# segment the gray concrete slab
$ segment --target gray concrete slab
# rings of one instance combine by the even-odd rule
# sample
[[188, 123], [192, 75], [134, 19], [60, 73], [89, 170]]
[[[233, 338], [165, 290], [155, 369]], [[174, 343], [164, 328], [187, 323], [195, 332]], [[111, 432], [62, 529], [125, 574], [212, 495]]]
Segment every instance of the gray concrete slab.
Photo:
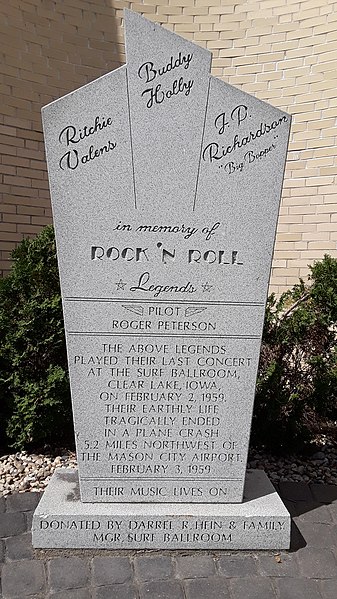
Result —
[[34, 515], [32, 529], [34, 547], [45, 548], [156, 549], [278, 549], [290, 548], [290, 515], [263, 470], [247, 471], [243, 503], [221, 504], [197, 503], [114, 503], [84, 503], [80, 501], [78, 490], [78, 472], [72, 469], [58, 469], [54, 474]]

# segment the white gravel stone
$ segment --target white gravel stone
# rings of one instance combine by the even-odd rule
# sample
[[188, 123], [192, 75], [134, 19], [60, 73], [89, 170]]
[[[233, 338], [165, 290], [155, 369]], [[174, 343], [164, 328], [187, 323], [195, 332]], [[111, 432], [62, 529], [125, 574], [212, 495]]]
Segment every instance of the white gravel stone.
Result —
[[55, 469], [62, 466], [66, 466], [74, 468], [77, 464], [75, 453], [70, 451], [62, 450], [62, 456], [53, 456], [49, 454], [28, 454], [24, 452], [6, 455], [0, 457], [0, 496], [16, 492], [37, 491], [42, 490], [46, 487]]

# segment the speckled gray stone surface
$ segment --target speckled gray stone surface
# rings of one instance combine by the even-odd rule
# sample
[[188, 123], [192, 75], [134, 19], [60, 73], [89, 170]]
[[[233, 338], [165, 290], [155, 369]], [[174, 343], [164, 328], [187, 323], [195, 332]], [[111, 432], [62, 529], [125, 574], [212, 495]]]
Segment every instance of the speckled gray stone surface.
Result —
[[[110, 245], [113, 227], [117, 224], [115, 217], [122, 203], [124, 212], [131, 211], [134, 205], [134, 191], [130, 132], [127, 99], [126, 65], [44, 107], [42, 114], [47, 162], [57, 246], [63, 301], [69, 297], [94, 295], [107, 287], [108, 276], [112, 273], [104, 262], [91, 260], [92, 245]], [[98, 271], [97, 263], [102, 267]]]
[[[238, 251], [242, 264], [240, 269], [230, 269], [226, 275], [226, 285], [223, 290], [227, 300], [240, 301], [251, 300], [265, 302], [269, 279], [288, 142], [291, 118], [288, 114], [218, 79], [211, 77], [205, 125], [195, 206], [196, 213], [203, 212], [205, 205], [214, 212], [222, 215], [222, 226], [221, 233], [229, 246]], [[254, 324], [258, 320], [259, 316], [252, 314]]]
[[102, 548], [117, 549], [121, 548], [202, 549], [278, 549], [289, 548], [290, 538], [290, 517], [288, 512], [263, 471], [247, 471], [244, 502], [236, 505], [224, 504], [179, 504], [117, 503], [113, 505], [106, 503], [97, 504], [83, 503], [79, 500], [78, 478], [76, 471], [69, 469], [61, 469], [56, 471], [34, 514], [32, 531], [34, 547], [47, 548]]
[[43, 118], [62, 291], [82, 502], [235, 503], [242, 501], [252, 411], [265, 304], [290, 121], [290, 116], [209, 76], [210, 53], [129, 11], [125, 12], [127, 65], [43, 108]]
[[211, 53], [133, 12], [125, 10], [125, 32], [128, 86], [134, 161], [137, 204], [140, 209], [145, 208], [150, 211], [177, 203], [178, 197], [180, 209], [190, 208], [194, 199], [208, 90], [211, 58]]

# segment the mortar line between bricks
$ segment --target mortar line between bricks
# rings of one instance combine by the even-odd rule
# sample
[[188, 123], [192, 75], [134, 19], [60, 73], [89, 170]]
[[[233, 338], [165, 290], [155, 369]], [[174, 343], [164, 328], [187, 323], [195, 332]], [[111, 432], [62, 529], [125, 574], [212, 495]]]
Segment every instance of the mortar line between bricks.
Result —
[[[44, 560], [45, 572], [45, 576], [47, 585], [47, 589], [50, 591], [50, 570], [49, 565], [52, 558], [47, 558], [49, 559]], [[50, 596], [50, 592], [48, 593]]]
[[52, 558], [46, 558], [48, 559], [43, 559], [45, 575], [46, 585], [46, 589], [47, 595], [45, 596], [49, 599], [51, 599], [50, 580], [49, 573], [50, 569], [49, 568], [49, 564]]
[[91, 599], [93, 598], [92, 585], [92, 578], [91, 559], [92, 559], [88, 554], [87, 557], [87, 564], [88, 578], [87, 587], [89, 592], [90, 598]]
[[219, 575], [219, 559], [218, 557], [213, 555], [212, 558], [214, 562], [215, 567], [215, 571], [216, 575], [220, 576]]
[[173, 575], [175, 579], [179, 579], [177, 577], [177, 563], [176, 556], [172, 555], [171, 558], [171, 560], [173, 568]]
[[[179, 581], [181, 582], [180, 583], [182, 590], [183, 595], [183, 599], [187, 599], [187, 596], [185, 586], [186, 580], [184, 579]], [[175, 580], [177, 580], [176, 578]]]
[[90, 598], [93, 599], [94, 597], [93, 577], [93, 555], [89, 558], [88, 562], [89, 578], [89, 582], [88, 589], [89, 587]]
[[276, 581], [276, 577], [265, 577], [266, 579], [270, 581], [272, 588], [273, 588], [274, 594], [275, 599], [278, 599], [279, 593], [278, 595]]
[[140, 599], [140, 595], [138, 586], [138, 582], [136, 579], [136, 575], [134, 562], [135, 556], [129, 556], [129, 561], [131, 568], [132, 575], [131, 584], [133, 584], [135, 586], [137, 594], [137, 599]]
[[232, 593], [231, 582], [232, 578], [227, 578], [227, 587], [228, 591], [229, 599], [237, 599], [234, 596], [233, 591]]

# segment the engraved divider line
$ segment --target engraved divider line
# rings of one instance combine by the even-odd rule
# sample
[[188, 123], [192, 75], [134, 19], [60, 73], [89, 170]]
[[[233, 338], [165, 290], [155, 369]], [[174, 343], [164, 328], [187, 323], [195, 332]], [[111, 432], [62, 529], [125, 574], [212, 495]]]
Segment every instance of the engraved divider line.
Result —
[[[122, 480], [135, 480], [139, 482], [146, 481], [154, 481], [167, 480], [180, 482], [180, 483], [185, 481], [192, 482], [200, 482], [200, 478], [188, 478], [184, 477], [180, 479], [171, 477], [148, 477], [146, 478], [142, 477], [141, 480], [137, 477], [129, 477], [123, 474]], [[205, 477], [201, 482], [240, 482], [243, 480], [240, 478], [219, 478], [205, 479]], [[120, 477], [88, 477], [84, 477], [80, 475], [80, 480], [93, 480], [98, 482], [101, 481], [109, 481], [120, 480]]]
[[197, 174], [195, 191], [193, 205], [192, 209], [193, 213], [195, 210], [198, 187], [199, 180], [201, 161], [202, 151], [204, 139], [204, 137], [208, 107], [209, 99], [210, 85], [211, 79], [209, 75], [208, 88], [206, 103], [204, 116], [204, 120], [202, 133], [200, 150], [199, 159], [198, 169]]
[[127, 99], [128, 110], [129, 120], [130, 142], [131, 155], [131, 159], [133, 176], [134, 202], [134, 207], [137, 211], [136, 187], [135, 177], [134, 160], [133, 144], [132, 133], [131, 117], [130, 106], [129, 86], [128, 77], [128, 69], [126, 66], [126, 77]]
[[246, 340], [253, 339], [260, 340], [262, 336], [258, 335], [251, 336], [239, 335], [212, 335], [214, 336], [206, 335], [192, 335], [182, 334], [168, 335], [163, 333], [157, 334], [145, 333], [141, 332], [141, 335], [136, 333], [128, 333], [124, 331], [116, 332], [97, 332], [93, 331], [89, 332], [81, 331], [68, 331], [67, 334], [77, 336], [115, 336], [122, 337], [120, 336], [139, 337], [149, 337], [160, 338], [165, 337], [170, 338], [201, 339], [199, 338], [212, 339], [242, 339]]
[[150, 300], [127, 298], [129, 299], [117, 298], [99, 298], [77, 297], [65, 297], [63, 301], [76, 302], [81, 302], [79, 301], [88, 302], [124, 302], [122, 303], [128, 302], [133, 304], [136, 303], [145, 303], [149, 304], [156, 303], [175, 304], [179, 304], [183, 306], [188, 305], [199, 305], [228, 306], [253, 307], [258, 306], [263, 307], [265, 306], [264, 302], [228, 302], [214, 301], [214, 302], [198, 300], [185, 301], [173, 300]]

